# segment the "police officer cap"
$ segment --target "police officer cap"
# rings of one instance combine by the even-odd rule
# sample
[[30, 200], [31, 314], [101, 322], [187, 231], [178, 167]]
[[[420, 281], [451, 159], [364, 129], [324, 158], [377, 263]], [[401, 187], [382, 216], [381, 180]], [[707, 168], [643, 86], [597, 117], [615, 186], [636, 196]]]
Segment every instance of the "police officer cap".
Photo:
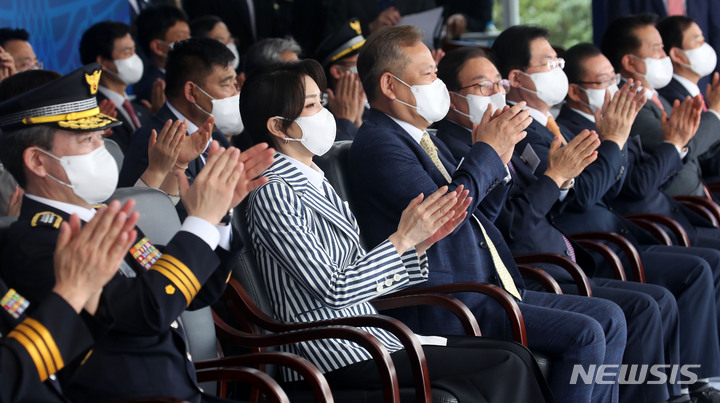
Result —
[[362, 34], [361, 25], [357, 19], [352, 19], [346, 23], [337, 31], [325, 38], [316, 51], [315, 59], [319, 61], [326, 68], [333, 63], [341, 59], [352, 55], [358, 52], [365, 42], [365, 38]]
[[96, 97], [101, 73], [101, 66], [97, 63], [92, 63], [48, 83], [0, 103], [0, 129], [7, 131], [16, 130], [29, 127], [33, 125], [46, 125], [69, 131], [84, 132], [101, 130], [122, 124], [118, 120], [100, 113]]

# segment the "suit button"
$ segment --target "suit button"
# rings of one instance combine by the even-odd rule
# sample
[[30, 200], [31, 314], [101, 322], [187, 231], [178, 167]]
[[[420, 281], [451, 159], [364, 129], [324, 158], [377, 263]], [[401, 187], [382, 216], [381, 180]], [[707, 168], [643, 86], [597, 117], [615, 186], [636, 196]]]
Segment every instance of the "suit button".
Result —
[[481, 241], [480, 243], [480, 247], [483, 248], [487, 248], [487, 243], [485, 241]]
[[385, 286], [389, 287], [393, 284], [393, 280], [389, 278], [387, 278], [384, 283], [385, 283]]
[[190, 353], [188, 352], [186, 352], [186, 354], [188, 361], [192, 361], [192, 357]]
[[174, 329], [177, 329], [178, 327], [178, 323], [177, 321], [173, 321], [170, 326]]
[[379, 293], [383, 291], [384, 287], [382, 283], [381, 283], [376, 286], [376, 291]]
[[571, 256], [571, 252], [568, 248], [565, 252], [565, 254], [569, 257]]
[[51, 374], [50, 376], [49, 374], [49, 379], [52, 381], [56, 381], [56, 376], [55, 374]]
[[621, 234], [628, 234], [629, 231], [625, 228], [622, 228], [620, 231]]
[[608, 206], [608, 210], [612, 212], [613, 210], [614, 209], [610, 206]]
[[402, 276], [401, 275], [396, 273], [393, 277], [393, 280], [396, 282], [398, 282], [402, 280]]

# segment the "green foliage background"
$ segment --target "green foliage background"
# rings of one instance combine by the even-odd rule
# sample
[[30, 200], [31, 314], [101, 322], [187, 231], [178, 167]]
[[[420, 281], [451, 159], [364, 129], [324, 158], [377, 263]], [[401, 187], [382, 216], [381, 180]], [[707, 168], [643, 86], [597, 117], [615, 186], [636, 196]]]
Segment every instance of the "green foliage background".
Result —
[[[520, 18], [520, 24], [534, 24], [547, 28], [550, 34], [549, 39], [550, 43], [567, 49], [578, 42], [592, 42], [591, 0], [519, 0]], [[501, 0], [495, 0], [494, 11], [494, 21], [498, 29], [502, 29], [503, 9]]]

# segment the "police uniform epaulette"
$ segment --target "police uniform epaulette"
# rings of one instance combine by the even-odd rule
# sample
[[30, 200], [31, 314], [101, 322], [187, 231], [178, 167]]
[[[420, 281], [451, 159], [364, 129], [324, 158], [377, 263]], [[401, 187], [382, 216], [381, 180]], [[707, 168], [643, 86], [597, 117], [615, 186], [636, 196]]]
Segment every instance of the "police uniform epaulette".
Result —
[[61, 216], [56, 213], [48, 211], [36, 213], [31, 222], [31, 227], [36, 227], [40, 226], [51, 227], [57, 229], [59, 229], [63, 219]]

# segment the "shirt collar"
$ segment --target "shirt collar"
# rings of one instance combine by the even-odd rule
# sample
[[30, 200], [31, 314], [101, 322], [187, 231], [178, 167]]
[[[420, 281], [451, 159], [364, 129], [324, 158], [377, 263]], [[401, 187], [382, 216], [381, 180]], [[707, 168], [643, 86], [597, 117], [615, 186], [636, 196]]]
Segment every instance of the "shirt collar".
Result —
[[595, 116], [587, 113], [578, 109], [573, 108], [569, 108], [573, 111], [584, 117], [594, 123], [595, 123]]
[[99, 92], [106, 96], [106, 98], [113, 102], [117, 107], [121, 107], [127, 98], [126, 94], [121, 94], [111, 90], [108, 87], [98, 86]]
[[386, 115], [389, 117], [405, 130], [419, 145], [424, 131], [407, 122], [398, 119], [392, 116]]
[[303, 174], [305, 175], [307, 179], [321, 194], [326, 195], [323, 187], [324, 177], [324, 172], [313, 162], [312, 166], [309, 166], [295, 159], [284, 154], [280, 154], [289, 162]]
[[166, 104], [172, 113], [181, 121], [187, 121], [188, 125], [187, 132], [188, 134], [196, 132], [198, 130], [198, 126], [197, 126], [188, 119], [181, 113], [168, 101], [167, 100]]
[[96, 212], [94, 209], [87, 209], [81, 206], [73, 204], [58, 201], [30, 194], [26, 194], [25, 196], [31, 199], [36, 201], [47, 205], [56, 209], [64, 212], [70, 215], [77, 214], [81, 220], [85, 222], [89, 222], [94, 216]]
[[677, 74], [673, 74], [673, 78], [679, 82], [689, 93], [691, 97], [694, 97], [700, 94], [700, 90], [697, 84], [696, 84], [692, 82], [686, 78], [678, 75]]

